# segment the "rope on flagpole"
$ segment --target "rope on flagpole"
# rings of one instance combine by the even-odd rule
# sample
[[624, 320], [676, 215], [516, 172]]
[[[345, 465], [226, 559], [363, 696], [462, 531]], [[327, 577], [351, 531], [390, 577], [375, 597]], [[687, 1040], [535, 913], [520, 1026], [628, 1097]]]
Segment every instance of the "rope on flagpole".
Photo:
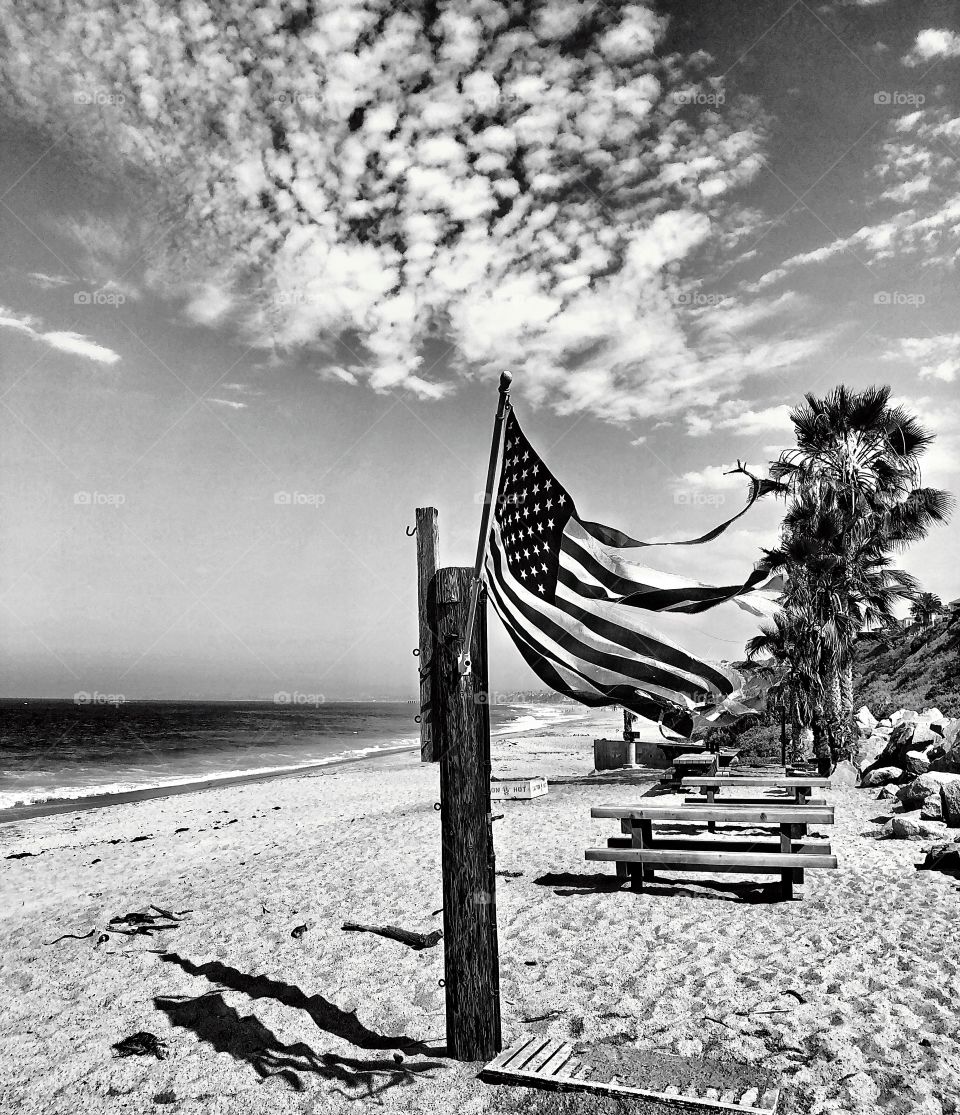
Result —
[[500, 375], [499, 388], [499, 403], [495, 418], [486, 482], [479, 537], [473, 577], [468, 615], [458, 660], [458, 668], [461, 676], [468, 675], [471, 670], [470, 651], [489, 532], [494, 492], [504, 421], [510, 406], [509, 392], [512, 381], [512, 373], [505, 371]]

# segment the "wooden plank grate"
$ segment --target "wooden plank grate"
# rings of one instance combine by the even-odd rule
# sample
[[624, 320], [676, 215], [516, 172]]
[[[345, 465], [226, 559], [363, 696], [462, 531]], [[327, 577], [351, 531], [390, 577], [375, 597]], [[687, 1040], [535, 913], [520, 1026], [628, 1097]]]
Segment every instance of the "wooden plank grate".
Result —
[[[600, 1053], [592, 1059], [589, 1049], [576, 1051], [567, 1042], [540, 1036], [519, 1039], [486, 1065], [480, 1074], [481, 1079], [493, 1082], [646, 1098], [688, 1110], [742, 1112], [751, 1115], [772, 1115], [779, 1100], [779, 1090], [761, 1069], [669, 1054], [645, 1055], [635, 1050], [637, 1063], [613, 1076], [609, 1058]], [[620, 1078], [630, 1076], [629, 1082]], [[669, 1079], [677, 1083], [663, 1083]]]

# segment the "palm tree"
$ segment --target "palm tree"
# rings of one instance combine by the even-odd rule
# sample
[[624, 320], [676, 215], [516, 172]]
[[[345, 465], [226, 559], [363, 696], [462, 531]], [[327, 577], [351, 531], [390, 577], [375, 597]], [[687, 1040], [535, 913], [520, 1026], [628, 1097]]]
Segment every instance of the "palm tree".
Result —
[[791, 501], [780, 547], [766, 556], [769, 567], [783, 569], [808, 597], [821, 642], [819, 657], [824, 716], [835, 758], [848, 754], [852, 728], [854, 648], [861, 630], [891, 620], [893, 602], [914, 595], [917, 587], [908, 575], [891, 567], [888, 554], [923, 537], [932, 524], [946, 520], [953, 502], [946, 492], [920, 486], [919, 458], [934, 439], [910, 413], [890, 403], [889, 387], [872, 387], [858, 393], [840, 386], [821, 399], [809, 394], [791, 416], [797, 433], [797, 448], [784, 452], [771, 468], [771, 475]]
[[781, 715], [781, 755], [785, 765], [788, 759], [787, 723], [790, 727], [789, 757], [794, 763], [803, 759], [801, 731], [813, 724], [818, 689], [817, 646], [814, 626], [807, 615], [794, 608], [776, 613], [771, 623], [761, 625], [760, 633], [749, 640], [746, 646], [747, 659], [754, 662], [762, 659], [760, 668], [773, 675], [774, 679], [767, 691], [770, 707]]
[[914, 620], [924, 627], [930, 626], [934, 616], [939, 614], [943, 607], [941, 599], [935, 593], [925, 592], [919, 592], [914, 598], [910, 608], [910, 613]]

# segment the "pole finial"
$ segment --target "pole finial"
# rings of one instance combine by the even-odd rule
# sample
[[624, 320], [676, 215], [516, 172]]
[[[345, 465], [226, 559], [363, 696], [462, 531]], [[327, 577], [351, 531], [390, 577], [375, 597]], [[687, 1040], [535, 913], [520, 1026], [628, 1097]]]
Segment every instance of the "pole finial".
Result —
[[499, 383], [499, 390], [502, 395], [509, 391], [512, 383], [512, 373], [506, 370], [501, 373]]

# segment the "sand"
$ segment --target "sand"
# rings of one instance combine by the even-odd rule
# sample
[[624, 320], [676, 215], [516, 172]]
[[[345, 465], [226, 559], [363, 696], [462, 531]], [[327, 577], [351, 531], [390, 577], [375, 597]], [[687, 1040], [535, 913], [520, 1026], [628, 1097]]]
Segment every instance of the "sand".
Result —
[[[475, 1065], [452, 1062], [443, 1055], [443, 945], [419, 952], [380, 937], [341, 931], [344, 919], [428, 931], [442, 925], [437, 769], [406, 754], [276, 781], [242, 785], [0, 825], [0, 855], [35, 854], [2, 862], [0, 1110], [30, 1112], [335, 1112], [364, 1110], [473, 1113], [557, 1109], [556, 1097], [480, 1083]], [[960, 959], [958, 882], [935, 872], [917, 872], [921, 843], [875, 839], [886, 805], [868, 791], [831, 789], [837, 822], [830, 834], [840, 869], [808, 872], [801, 902], [763, 903], [760, 888], [701, 885], [689, 876], [636, 893], [603, 887], [613, 868], [585, 863], [582, 850], [615, 833], [615, 822], [590, 820], [591, 805], [632, 801], [653, 783], [575, 782], [590, 771], [593, 724], [580, 722], [555, 735], [495, 739], [495, 773], [542, 774], [557, 780], [546, 798], [496, 807], [497, 869], [497, 892], [504, 1040], [533, 1032], [579, 1042], [617, 1040], [677, 1054], [741, 1057], [783, 1078], [783, 1110], [802, 1112], [960, 1112], [960, 1050], [955, 1013]], [[182, 914], [180, 928], [146, 936], [97, 938], [110, 918], [151, 904]], [[169, 1056], [115, 1058], [110, 1046], [140, 1030], [165, 1040]], [[96, 928], [93, 938], [47, 942]], [[611, 714], [595, 721], [614, 731]]]

